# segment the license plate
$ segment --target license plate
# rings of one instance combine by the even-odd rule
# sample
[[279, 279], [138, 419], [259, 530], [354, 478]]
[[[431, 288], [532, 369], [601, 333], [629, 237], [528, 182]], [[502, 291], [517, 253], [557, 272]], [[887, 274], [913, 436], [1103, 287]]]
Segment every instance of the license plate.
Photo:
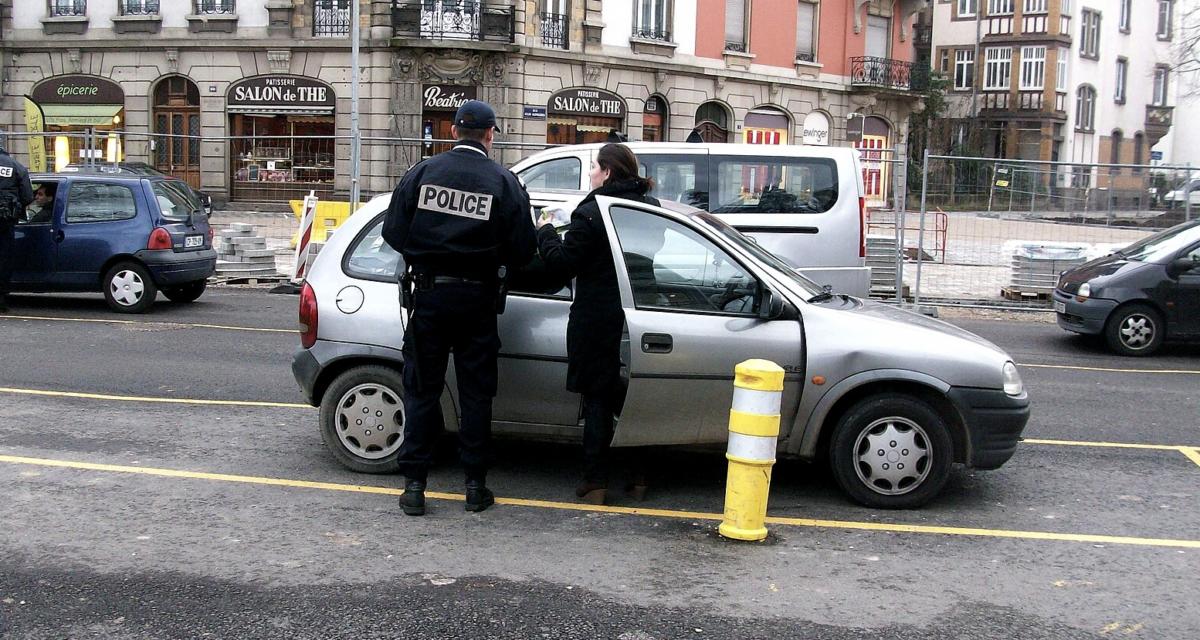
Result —
[[1065, 314], [1066, 312], [1066, 305], [1064, 302], [1056, 301], [1054, 303], [1054, 309], [1056, 313], [1060, 313]]
[[192, 236], [185, 237], [185, 247], [190, 248], [203, 246], [204, 236], [200, 235], [196, 235]]

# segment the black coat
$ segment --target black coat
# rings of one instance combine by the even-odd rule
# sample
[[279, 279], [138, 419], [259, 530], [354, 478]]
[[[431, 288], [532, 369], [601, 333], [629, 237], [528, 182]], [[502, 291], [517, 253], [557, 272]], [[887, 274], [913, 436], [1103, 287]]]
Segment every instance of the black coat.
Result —
[[576, 278], [574, 301], [571, 306], [567, 334], [568, 365], [567, 390], [588, 395], [614, 394], [620, 386], [620, 343], [624, 327], [624, 317], [614, 263], [606, 229], [595, 197], [601, 195], [658, 205], [659, 201], [646, 195], [646, 189], [637, 181], [630, 180], [608, 184], [588, 194], [572, 214], [571, 221], [562, 240], [552, 225], [544, 225], [538, 231], [539, 253], [548, 270], [564, 278]]

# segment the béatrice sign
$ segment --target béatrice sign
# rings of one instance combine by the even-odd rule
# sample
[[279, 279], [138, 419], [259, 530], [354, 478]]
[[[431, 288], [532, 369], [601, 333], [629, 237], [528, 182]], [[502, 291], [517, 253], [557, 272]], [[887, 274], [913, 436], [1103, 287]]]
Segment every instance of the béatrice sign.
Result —
[[476, 98], [476, 87], [446, 85], [425, 85], [423, 93], [423, 111], [441, 111], [454, 112], [466, 102]]

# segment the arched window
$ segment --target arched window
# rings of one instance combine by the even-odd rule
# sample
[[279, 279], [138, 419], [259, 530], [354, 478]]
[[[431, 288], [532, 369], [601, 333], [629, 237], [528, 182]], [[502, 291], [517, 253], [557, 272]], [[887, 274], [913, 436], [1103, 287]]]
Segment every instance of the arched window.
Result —
[[695, 130], [704, 142], [723, 143], [728, 142], [729, 130], [729, 113], [720, 102], [711, 101], [703, 104], [697, 109]]
[[1076, 110], [1076, 130], [1083, 132], [1094, 132], [1096, 91], [1091, 85], [1081, 85], [1077, 91]]
[[666, 101], [658, 96], [652, 96], [646, 101], [643, 117], [643, 140], [653, 142], [668, 141], [669, 135], [668, 114], [668, 107]]
[[[1141, 131], [1135, 134], [1134, 139], [1133, 164], [1138, 165], [1145, 164], [1145, 136]], [[1134, 173], [1141, 173], [1140, 167], [1134, 169]]]
[[1110, 140], [1111, 140], [1111, 145], [1110, 164], [1120, 164], [1123, 140], [1123, 132], [1118, 129], [1112, 132]]

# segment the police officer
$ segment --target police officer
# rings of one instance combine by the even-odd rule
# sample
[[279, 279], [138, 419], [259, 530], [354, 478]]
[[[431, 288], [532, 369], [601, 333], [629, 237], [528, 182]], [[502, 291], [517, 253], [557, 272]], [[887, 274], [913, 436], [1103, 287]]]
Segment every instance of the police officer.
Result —
[[10, 156], [4, 149], [0, 146], [0, 314], [8, 311], [7, 302], [13, 261], [14, 227], [18, 219], [23, 216], [25, 207], [33, 201], [34, 197], [27, 168]]
[[494, 495], [485, 485], [489, 461], [492, 401], [497, 390], [497, 357], [500, 345], [496, 315], [503, 310], [504, 272], [524, 266], [537, 252], [529, 198], [517, 177], [488, 158], [496, 130], [495, 112], [487, 103], [472, 100], [460, 106], [451, 129], [457, 141], [452, 149], [417, 164], [407, 172], [394, 192], [383, 230], [384, 239], [403, 256], [406, 272], [400, 278], [410, 315], [403, 347], [406, 422], [398, 459], [406, 481], [399, 505], [407, 515], [424, 515], [427, 474], [443, 424], [440, 401], [450, 352], [454, 353], [461, 414], [459, 433], [460, 457], [466, 473], [466, 510], [478, 512], [494, 504]]

